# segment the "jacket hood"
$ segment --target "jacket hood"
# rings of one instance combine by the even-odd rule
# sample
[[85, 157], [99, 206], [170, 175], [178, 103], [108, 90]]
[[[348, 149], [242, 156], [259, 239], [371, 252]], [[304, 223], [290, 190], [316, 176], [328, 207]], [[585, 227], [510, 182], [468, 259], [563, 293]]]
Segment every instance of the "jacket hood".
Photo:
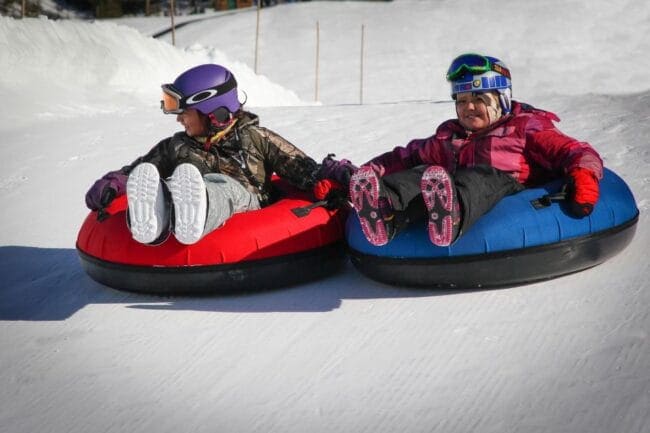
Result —
[[258, 115], [247, 111], [241, 110], [235, 115], [238, 120], [238, 128], [243, 128], [249, 126], [259, 126], [259, 119]]
[[549, 111], [538, 109], [529, 104], [513, 101], [512, 115], [518, 115], [524, 113], [528, 113], [542, 116], [547, 118], [555, 122], [559, 122], [560, 118], [554, 113]]
[[[510, 113], [505, 115], [489, 126], [479, 131], [472, 132], [472, 134], [483, 134], [488, 133], [503, 124], [518, 116], [525, 115], [533, 115], [542, 116], [554, 122], [559, 122], [560, 118], [554, 113], [536, 108], [529, 104], [523, 103], [516, 101], [512, 101], [512, 109]], [[470, 135], [469, 131], [464, 128], [456, 118], [445, 122], [453, 131], [461, 135]]]

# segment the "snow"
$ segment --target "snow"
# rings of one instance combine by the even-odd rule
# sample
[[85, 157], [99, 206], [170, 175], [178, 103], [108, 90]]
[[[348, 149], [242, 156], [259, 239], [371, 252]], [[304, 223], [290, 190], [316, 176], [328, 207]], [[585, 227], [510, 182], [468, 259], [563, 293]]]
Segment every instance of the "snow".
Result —
[[[258, 76], [254, 71], [255, 9], [226, 14], [212, 12], [176, 30], [176, 47], [169, 36], [151, 39], [165, 24], [160, 17], [97, 21], [0, 18], [0, 134], [0, 199], [4, 204], [0, 221], [0, 432], [398, 432], [650, 432], [650, 312], [647, 211], [650, 205], [650, 80], [650, 4], [644, 0], [545, 0], [533, 2], [431, 1], [404, 0], [391, 2], [310, 2], [277, 6], [261, 11]], [[633, 190], [641, 213], [635, 238], [624, 252], [593, 269], [546, 282], [498, 290], [470, 291], [415, 290], [376, 284], [349, 266], [337, 275], [302, 286], [245, 296], [194, 298], [163, 298], [119, 292], [95, 283], [81, 270], [75, 249], [76, 234], [86, 214], [82, 195], [97, 177], [128, 162], [179, 128], [172, 116], [162, 116], [158, 107], [160, 85], [197, 63], [216, 62], [232, 68], [262, 124], [276, 131], [320, 160], [330, 151], [359, 163], [410, 138], [429, 136], [437, 124], [454, 115], [443, 73], [450, 59], [464, 51], [485, 52], [502, 58], [512, 70], [515, 98], [559, 114], [562, 131], [591, 143]], [[316, 22], [320, 25], [320, 101], [314, 102]], [[365, 25], [363, 105], [358, 105], [361, 25]]]

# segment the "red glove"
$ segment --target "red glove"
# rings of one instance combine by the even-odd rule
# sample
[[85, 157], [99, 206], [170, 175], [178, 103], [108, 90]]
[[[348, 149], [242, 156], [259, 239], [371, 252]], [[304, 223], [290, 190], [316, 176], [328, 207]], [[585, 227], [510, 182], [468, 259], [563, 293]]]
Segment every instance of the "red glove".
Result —
[[575, 168], [569, 173], [570, 177], [568, 188], [568, 204], [570, 212], [575, 216], [582, 217], [590, 215], [599, 197], [599, 182], [596, 176], [591, 170], [583, 168]]
[[321, 179], [313, 186], [313, 194], [317, 200], [325, 200], [329, 203], [325, 207], [329, 209], [334, 209], [340, 207], [345, 203], [347, 203], [348, 192], [341, 184], [331, 179]]
[[334, 180], [330, 179], [324, 179], [317, 181], [313, 188], [313, 194], [317, 200], [323, 200], [334, 190], [344, 190], [344, 187], [339, 183]]

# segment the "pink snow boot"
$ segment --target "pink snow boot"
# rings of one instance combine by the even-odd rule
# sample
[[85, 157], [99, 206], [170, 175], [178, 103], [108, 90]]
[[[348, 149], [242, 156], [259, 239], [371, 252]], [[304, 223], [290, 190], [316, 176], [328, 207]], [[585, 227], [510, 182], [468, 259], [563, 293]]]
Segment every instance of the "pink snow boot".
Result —
[[460, 209], [453, 181], [445, 169], [439, 166], [431, 166], [424, 171], [420, 185], [423, 197], [428, 213], [428, 231], [429, 237], [432, 243], [438, 246], [448, 246], [455, 241], [459, 233], [460, 217]]
[[363, 233], [369, 242], [376, 246], [381, 246], [387, 244], [393, 237], [395, 233], [394, 224], [394, 213], [390, 201], [381, 189], [381, 181], [375, 172], [371, 167], [362, 167], [351, 177], [349, 191], [352, 204], [358, 215]]

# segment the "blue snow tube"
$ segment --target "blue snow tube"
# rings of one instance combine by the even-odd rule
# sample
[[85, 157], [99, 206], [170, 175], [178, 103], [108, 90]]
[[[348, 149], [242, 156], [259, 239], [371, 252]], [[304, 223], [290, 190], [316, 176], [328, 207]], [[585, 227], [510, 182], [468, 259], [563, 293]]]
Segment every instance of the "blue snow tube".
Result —
[[480, 288], [503, 287], [540, 281], [583, 270], [601, 263], [623, 250], [633, 238], [639, 213], [633, 194], [623, 180], [609, 169], [605, 169], [604, 176], [600, 183], [600, 198], [591, 215], [584, 218], [573, 218], [566, 210], [562, 202], [554, 201], [547, 206], [539, 207], [539, 198], [558, 193], [563, 185], [559, 180], [538, 188], [532, 188], [504, 198], [450, 247], [438, 247], [430, 243], [424, 221], [412, 224], [388, 244], [382, 247], [373, 246], [364, 238], [356, 213], [351, 214], [346, 223], [346, 237], [352, 262], [357, 269], [368, 277], [384, 283], [402, 286], [440, 288]]

